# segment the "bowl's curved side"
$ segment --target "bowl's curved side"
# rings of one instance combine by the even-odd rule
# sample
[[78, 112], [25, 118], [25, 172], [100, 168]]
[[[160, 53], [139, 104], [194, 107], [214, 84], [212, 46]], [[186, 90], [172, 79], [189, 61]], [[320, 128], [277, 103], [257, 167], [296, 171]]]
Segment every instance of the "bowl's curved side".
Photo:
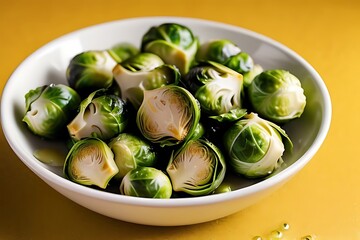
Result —
[[91, 195], [79, 193], [67, 188], [64, 188], [57, 183], [47, 183], [57, 191], [68, 198], [82, 206], [100, 214], [119, 220], [139, 224], [155, 226], [177, 226], [195, 224], [206, 222], [222, 218], [238, 212], [245, 208], [254, 204], [272, 193], [284, 184], [287, 180], [283, 180], [270, 188], [267, 188], [262, 191], [250, 192], [239, 197], [228, 197], [220, 196], [212, 201], [205, 200], [202, 202], [200, 197], [194, 201], [190, 199], [176, 199], [170, 204], [166, 204], [167, 199], [158, 199], [149, 204], [142, 204], [131, 197], [125, 197], [127, 201], [120, 201], [107, 198], [105, 202], [103, 198], [98, 198]]

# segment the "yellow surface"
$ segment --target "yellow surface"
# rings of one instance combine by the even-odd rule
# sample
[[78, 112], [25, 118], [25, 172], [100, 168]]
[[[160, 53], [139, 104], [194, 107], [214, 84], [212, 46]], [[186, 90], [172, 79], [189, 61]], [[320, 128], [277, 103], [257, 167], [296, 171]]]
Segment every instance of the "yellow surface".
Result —
[[181, 0], [177, 1], [143, 0], [128, 1], [120, 0], [109, 1], [91, 0], [36, 1], [18, 0], [10, 1], [0, 0], [0, 86], [1, 92], [9, 76], [22, 60], [42, 45], [66, 33], [91, 25], [108, 21], [133, 17], [167, 15], [193, 17], [218, 21], [243, 27], [266, 35], [290, 47], [306, 59], [322, 76], [330, 92], [333, 105], [333, 119], [329, 134], [320, 150], [306, 167], [280, 189], [262, 201], [240, 212], [216, 221], [196, 225], [179, 227], [154, 227], [132, 224], [111, 219], [88, 210], [72, 202], [52, 189], [36, 176], [17, 158], [8, 145], [1, 131], [0, 136], [0, 239], [202, 239], [252, 239], [256, 236], [266, 236], [286, 222], [291, 226], [282, 239], [300, 239], [304, 236], [313, 234], [318, 239], [360, 239], [360, 161], [358, 144], [360, 113], [360, 76], [360, 1], [356, 0], [321, 1], [299, 0], [245, 0], [214, 1], [210, 0]]

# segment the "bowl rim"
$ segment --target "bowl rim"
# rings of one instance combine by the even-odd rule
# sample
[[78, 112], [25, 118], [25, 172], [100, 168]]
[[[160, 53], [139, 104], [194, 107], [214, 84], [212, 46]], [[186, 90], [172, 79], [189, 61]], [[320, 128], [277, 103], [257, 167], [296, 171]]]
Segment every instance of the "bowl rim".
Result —
[[[283, 180], [288, 179], [305, 166], [320, 148], [329, 130], [331, 122], [332, 110], [330, 95], [324, 82], [318, 73], [305, 59], [289, 48], [281, 43], [261, 34], [242, 27], [220, 22], [198, 18], [166, 16], [153, 16], [149, 17], [135, 17], [110, 21], [93, 25], [76, 30], [63, 35], [47, 43], [36, 50], [24, 59], [16, 68], [7, 81], [2, 92], [1, 103], [1, 120], [3, 132], [8, 143], [15, 153], [21, 160], [28, 167], [43, 180], [46, 180], [56, 185], [60, 185], [67, 190], [72, 192], [76, 192], [82, 195], [98, 199], [130, 205], [138, 205], [152, 207], [161, 207], [165, 208], [169, 207], [192, 206], [214, 204], [220, 202], [229, 201], [257, 193], [283, 182]], [[318, 133], [311, 145], [301, 157], [283, 171], [271, 177], [251, 185], [226, 193], [195, 197], [164, 199], [155, 199], [134, 197], [111, 193], [91, 188], [77, 184], [66, 179], [41, 166], [41, 164], [35, 161], [29, 160], [29, 156], [23, 153], [19, 146], [16, 145], [16, 140], [12, 138], [8, 128], [8, 122], [6, 118], [7, 105], [9, 100], [9, 89], [21, 68], [38, 55], [43, 53], [54, 47], [59, 43], [82, 32], [91, 31], [98, 28], [111, 27], [121, 23], [132, 22], [136, 21], [154, 21], [179, 22], [183, 24], [192, 23], [215, 26], [242, 33], [261, 40], [277, 48], [299, 61], [303, 66], [313, 77], [322, 94], [321, 96], [324, 100], [325, 105], [322, 114], [322, 119]]]

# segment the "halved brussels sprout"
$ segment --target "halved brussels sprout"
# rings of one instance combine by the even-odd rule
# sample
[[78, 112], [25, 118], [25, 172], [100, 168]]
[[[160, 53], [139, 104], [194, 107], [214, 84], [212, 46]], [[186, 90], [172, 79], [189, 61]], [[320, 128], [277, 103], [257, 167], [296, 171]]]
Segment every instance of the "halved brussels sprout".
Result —
[[39, 136], [51, 139], [54, 139], [60, 137], [65, 136], [64, 132], [66, 132], [66, 126], [76, 113], [76, 111], [81, 101], [80, 97], [76, 91], [66, 85], [58, 84], [51, 84], [49, 85], [45, 85], [29, 91], [25, 96], [25, 115], [22, 120], [26, 124], [30, 131]]
[[144, 35], [142, 39], [141, 48], [142, 52], [150, 52], [155, 54], [162, 58], [166, 64], [174, 65], [178, 67], [181, 73], [182, 74], [186, 74], [194, 62], [196, 53], [198, 49], [199, 44], [198, 39], [194, 36], [192, 32], [188, 27], [175, 23], [165, 23], [158, 26], [151, 27]]
[[205, 61], [213, 61], [224, 64], [230, 57], [236, 55], [241, 52], [241, 48], [231, 41], [227, 39], [217, 39], [215, 40], [211, 40], [204, 43], [200, 46], [198, 51], [196, 55], [196, 60], [200, 62]]
[[300, 81], [296, 76], [285, 70], [276, 69], [274, 70], [268, 70], [264, 71], [255, 77], [248, 89], [248, 94], [250, 102], [255, 111], [261, 116], [276, 123], [282, 123], [301, 116], [304, 110], [306, 103], [306, 98]]
[[108, 50], [109, 54], [119, 63], [124, 61], [138, 54], [140, 50], [132, 44], [131, 43], [123, 42], [117, 44]]
[[118, 64], [113, 70], [115, 81], [119, 85], [122, 99], [131, 103], [135, 109], [139, 108], [143, 100], [143, 94], [144, 90], [150, 90], [158, 88], [166, 85], [173, 84], [177, 85], [180, 79], [180, 72], [175, 66], [171, 65], [161, 65], [153, 69], [147, 71], [145, 70], [134, 72], [127, 70], [122, 64]]
[[178, 144], [191, 137], [197, 126], [200, 118], [200, 107], [195, 99], [189, 91], [184, 88], [174, 85], [168, 85], [163, 87], [152, 90], [146, 90], [144, 93], [144, 99], [137, 113], [137, 117], [136, 121], [139, 129], [143, 136], [152, 142], [160, 144], [162, 146], [169, 146]]
[[151, 144], [146, 141], [142, 138], [136, 135], [129, 133], [121, 133], [116, 137], [111, 140], [108, 145], [114, 154], [116, 164], [119, 169], [119, 173], [115, 177], [118, 179], [123, 178], [129, 171], [138, 167], [139, 166], [147, 167], [151, 167], [155, 165], [157, 157], [155, 150], [152, 148]]
[[167, 199], [171, 197], [172, 193], [172, 186], [170, 181], [167, 175], [165, 175], [162, 171], [152, 167], [139, 167], [128, 172], [123, 179], [120, 185], [120, 193], [124, 195], [139, 197], [150, 198], [158, 198]]
[[76, 141], [89, 137], [97, 137], [103, 140], [108, 140], [123, 132], [128, 123], [128, 110], [124, 101], [117, 96], [110, 94], [105, 94], [104, 90], [99, 90], [92, 93], [85, 99], [81, 103], [79, 112], [76, 116], [67, 126], [68, 131], [72, 139]]
[[206, 62], [191, 69], [184, 79], [184, 83], [189, 90], [193, 93], [195, 97], [200, 103], [202, 110], [209, 115], [218, 115], [229, 112], [230, 110], [242, 107], [243, 95], [243, 79], [242, 75], [223, 65], [215, 62]]
[[106, 143], [99, 139], [95, 138], [88, 138], [76, 142], [70, 150], [65, 160], [63, 171], [65, 176], [72, 181], [78, 183], [82, 185], [95, 185], [103, 189], [107, 187], [109, 181], [118, 173], [118, 169], [115, 163], [113, 154], [111, 150]]
[[222, 182], [225, 176], [226, 166], [224, 157], [220, 150], [212, 143], [204, 139], [199, 139], [195, 140], [190, 140], [183, 145], [179, 150], [174, 153], [170, 160], [166, 170], [171, 180], [174, 191], [187, 193], [194, 196], [206, 195], [212, 193]]
[[89, 50], [78, 54], [72, 58], [67, 68], [66, 73], [66, 77], [68, 81], [70, 87], [74, 88], [81, 96], [86, 96], [92, 92], [99, 89], [103, 88], [107, 88], [111, 86], [113, 82], [113, 75], [112, 71], [115, 66], [117, 62], [107, 50]]
[[286, 141], [287, 146], [292, 147], [292, 143], [286, 133], [278, 126], [271, 122], [261, 118], [255, 113], [250, 113], [232, 125], [225, 133], [223, 137], [224, 147], [229, 160], [230, 165], [235, 172], [250, 178], [264, 177], [268, 175], [278, 168], [282, 160], [282, 156], [285, 150], [283, 139]]

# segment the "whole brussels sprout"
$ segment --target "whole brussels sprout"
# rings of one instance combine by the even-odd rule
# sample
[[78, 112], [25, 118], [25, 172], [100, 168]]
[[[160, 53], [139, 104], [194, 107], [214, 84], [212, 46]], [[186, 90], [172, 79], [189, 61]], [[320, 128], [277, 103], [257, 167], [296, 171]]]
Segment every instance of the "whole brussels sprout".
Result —
[[306, 99], [303, 88], [301, 87], [301, 83], [299, 79], [288, 71], [276, 69], [274, 70], [268, 70], [264, 71], [255, 77], [248, 89], [249, 100], [255, 112], [256, 112], [261, 116], [276, 123], [281, 123], [300, 117], [304, 110], [306, 103]]
[[129, 115], [127, 106], [123, 100], [116, 95], [106, 94], [104, 90], [101, 89], [92, 93], [85, 99], [81, 103], [79, 112], [71, 122], [67, 126], [68, 131], [72, 139], [76, 141], [89, 137], [97, 137], [105, 141], [110, 139], [123, 132], [127, 125], [128, 125]]
[[128, 172], [140, 166], [147, 167], [151, 167], [155, 165], [157, 159], [157, 155], [154, 149], [151, 144], [141, 137], [130, 133], [121, 133], [116, 137], [111, 140], [108, 145], [113, 152], [116, 164], [119, 169], [119, 173], [115, 177], [119, 179], [123, 178]]
[[194, 36], [192, 32], [188, 27], [175, 23], [165, 23], [158, 26], [154, 26], [149, 29], [143, 36], [141, 44], [141, 48], [142, 52], [150, 52], [155, 54], [162, 58], [166, 64], [174, 65], [180, 70], [181, 74], [186, 74], [194, 62], [196, 53], [198, 49], [199, 44], [198, 39]]
[[224, 65], [230, 68], [243, 75], [244, 87], [248, 87], [256, 76], [262, 72], [263, 70], [262, 66], [258, 64], [255, 64], [253, 60], [249, 54], [244, 52], [240, 52], [239, 54], [230, 57], [225, 61]]
[[[255, 113], [251, 113], [234, 123], [224, 134], [223, 139], [225, 152], [228, 157], [229, 163], [232, 169], [237, 173], [250, 178], [254, 178], [263, 177], [268, 175], [278, 168], [282, 160], [282, 156], [285, 150], [285, 146], [292, 147], [292, 143], [286, 133], [278, 126], [271, 122], [261, 118]], [[286, 146], [283, 142], [283, 138], [286, 142]]]
[[259, 64], [255, 64], [251, 56], [247, 53], [243, 51], [233, 42], [229, 40], [225, 39], [219, 39], [206, 42], [201, 45], [197, 53], [196, 58], [198, 62], [208, 61], [212, 61], [223, 64], [225, 66], [243, 75], [244, 86], [247, 87], [251, 82], [257, 74], [258, 75], [263, 69]]
[[30, 131], [39, 136], [50, 139], [53, 139], [66, 136], [66, 126], [75, 115], [81, 100], [77, 92], [68, 86], [60, 84], [51, 84], [49, 85], [45, 85], [29, 91], [25, 96], [25, 100], [26, 104], [25, 109], [26, 113], [22, 120], [27, 126]]
[[70, 87], [74, 89], [82, 96], [87, 96], [92, 92], [99, 89], [104, 88], [108, 88], [112, 85], [113, 81], [113, 75], [112, 71], [117, 63], [115, 59], [110, 55], [108, 51], [104, 50], [89, 50], [78, 54], [71, 59], [69, 64], [66, 70], [66, 77], [68, 81]]
[[63, 171], [65, 176], [72, 181], [78, 183], [82, 185], [95, 185], [101, 188], [105, 189], [107, 186], [109, 181], [118, 173], [118, 169], [116, 163], [115, 165], [114, 156], [111, 150], [106, 143], [101, 140], [97, 138], [88, 138], [79, 141], [74, 144], [70, 150], [65, 160]]
[[231, 56], [224, 61], [224, 65], [242, 74], [249, 72], [254, 66], [254, 64], [253, 60], [250, 55], [244, 52], [240, 52], [240, 53]]
[[185, 143], [182, 147], [173, 154], [170, 160], [166, 170], [171, 180], [174, 192], [184, 192], [196, 196], [211, 194], [222, 182], [225, 176], [226, 168], [225, 159], [220, 150], [212, 143], [204, 139], [191, 139]]
[[232, 56], [239, 54], [241, 51], [240, 47], [231, 41], [226, 39], [217, 39], [215, 40], [211, 40], [202, 44], [201, 45], [196, 55], [196, 60], [200, 62], [205, 61], [214, 61], [223, 64]]
[[158, 198], [167, 199], [171, 197], [172, 193], [172, 186], [170, 181], [166, 174], [165, 175], [162, 171], [152, 167], [138, 167], [128, 172], [122, 180], [120, 186], [120, 193], [124, 195], [139, 197], [150, 198]]

